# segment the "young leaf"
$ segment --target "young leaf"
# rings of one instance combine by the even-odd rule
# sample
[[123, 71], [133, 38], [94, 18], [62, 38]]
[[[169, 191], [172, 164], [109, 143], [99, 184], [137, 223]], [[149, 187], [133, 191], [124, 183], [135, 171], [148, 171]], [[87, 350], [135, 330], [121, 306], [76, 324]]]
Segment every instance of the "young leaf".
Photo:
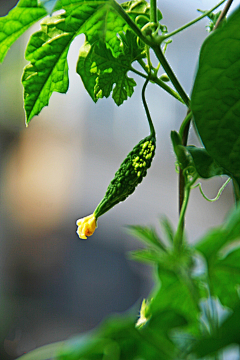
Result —
[[38, 7], [38, 0], [20, 0], [16, 6], [4, 17], [0, 18], [0, 62], [2, 62], [12, 44], [32, 25], [36, 22], [48, 14], [43, 7]]
[[69, 84], [68, 73], [67, 55], [69, 48], [75, 34], [64, 32], [58, 29], [57, 26], [58, 22], [61, 22], [61, 18], [54, 17], [56, 18], [47, 18], [42, 24], [42, 30], [32, 35], [26, 51], [26, 59], [32, 62], [25, 67], [22, 79], [22, 81], [24, 88], [24, 102], [26, 114], [26, 124], [31, 120], [33, 116], [39, 114], [43, 107], [48, 105], [49, 99], [51, 95], [54, 91], [66, 93]]
[[198, 132], [207, 151], [212, 158], [235, 177], [240, 176], [240, 85], [239, 79], [240, 69], [240, 39], [239, 35], [240, 7], [229, 17], [225, 24], [211, 34], [204, 43], [201, 50], [199, 62], [199, 66], [192, 93], [191, 107]]

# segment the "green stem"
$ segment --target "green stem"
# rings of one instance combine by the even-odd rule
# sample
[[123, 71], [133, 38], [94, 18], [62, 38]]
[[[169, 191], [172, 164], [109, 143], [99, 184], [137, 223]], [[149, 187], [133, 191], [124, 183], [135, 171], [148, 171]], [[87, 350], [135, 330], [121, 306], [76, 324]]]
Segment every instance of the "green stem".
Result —
[[216, 24], [215, 25], [214, 30], [216, 30], [216, 29], [219, 25], [221, 22], [225, 17], [233, 1], [234, 0], [228, 0], [227, 4], [226, 5], [218, 19]]
[[192, 111], [188, 112], [185, 118], [182, 123], [179, 131], [179, 136], [180, 134], [181, 139], [183, 139], [184, 130], [189, 123], [190, 123], [192, 116], [192, 112], [190, 112]]
[[189, 199], [191, 190], [191, 187], [198, 177], [198, 175], [196, 175], [192, 180], [192, 181], [187, 183], [184, 190], [184, 198], [181, 209], [179, 219], [177, 230], [174, 239], [174, 247], [179, 250], [181, 248], [183, 240], [183, 236], [184, 226], [185, 215]]
[[[184, 102], [177, 92], [175, 91], [169, 86], [155, 75], [151, 73], [152, 74], [148, 75], [143, 74], [132, 68], [131, 69], [132, 71], [145, 78], [147, 78], [149, 75], [149, 80], [153, 82], [162, 88], [172, 96], [182, 103], [184, 104]], [[141, 58], [140, 60], [138, 60], [139, 63], [146, 72], [148, 73], [148, 71], [149, 71], [147, 66]]]
[[142, 91], [142, 99], [144, 107], [147, 117], [150, 129], [150, 132], [153, 137], [155, 137], [155, 131], [154, 127], [149, 110], [147, 104], [145, 96], [145, 92], [147, 85], [149, 81], [149, 78], [147, 78], [143, 86]]
[[160, 37], [161, 38], [161, 42], [166, 39], [173, 36], [178, 33], [182, 31], [196, 23], [202, 19], [207, 16], [213, 11], [225, 2], [227, 0], [223, 0], [211, 9], [195, 19], [188, 23], [177, 29], [172, 32]]
[[190, 99], [189, 98], [182, 87], [174, 73], [167, 61], [161, 50], [160, 46], [156, 46], [156, 45], [152, 47], [158, 59], [168, 76], [176, 90], [181, 97], [184, 103], [189, 107], [190, 103]]
[[150, 0], [150, 22], [151, 22], [155, 24], [157, 24], [157, 1], [155, 0]]

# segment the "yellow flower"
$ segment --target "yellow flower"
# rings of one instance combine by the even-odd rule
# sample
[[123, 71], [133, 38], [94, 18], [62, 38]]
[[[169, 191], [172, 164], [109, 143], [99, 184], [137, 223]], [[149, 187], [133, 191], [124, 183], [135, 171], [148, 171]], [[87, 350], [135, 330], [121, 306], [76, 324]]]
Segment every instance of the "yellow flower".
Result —
[[94, 214], [92, 214], [88, 216], [77, 220], [76, 225], [78, 226], [77, 233], [80, 239], [87, 239], [87, 236], [91, 236], [94, 232], [97, 226], [97, 222], [96, 218]]

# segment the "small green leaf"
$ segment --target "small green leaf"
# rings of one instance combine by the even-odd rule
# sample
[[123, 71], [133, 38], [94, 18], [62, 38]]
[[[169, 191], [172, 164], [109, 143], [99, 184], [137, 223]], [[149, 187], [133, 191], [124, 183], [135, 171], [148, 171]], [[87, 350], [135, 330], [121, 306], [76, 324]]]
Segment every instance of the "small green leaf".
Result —
[[229, 18], [225, 24], [211, 34], [204, 43], [201, 49], [198, 71], [196, 77], [192, 93], [191, 107], [197, 128], [203, 143], [209, 155], [221, 166], [235, 177], [240, 176], [240, 84], [239, 78], [240, 70], [240, 37], [239, 33], [240, 11], [239, 7]]
[[191, 156], [190, 157], [186, 150], [186, 149], [182, 144], [182, 142], [179, 134], [175, 131], [171, 131], [171, 139], [174, 151], [178, 161], [179, 165], [182, 168], [180, 169], [184, 169], [192, 165], [192, 161]]
[[162, 241], [159, 237], [155, 230], [151, 227], [136, 225], [131, 225], [127, 227], [128, 233], [137, 238], [138, 239], [139, 239], [149, 246], [153, 246], [154, 249], [158, 249], [165, 250], [165, 246], [164, 246]]
[[216, 176], [225, 175], [229, 173], [225, 170], [225, 169], [218, 165], [216, 161], [213, 159], [211, 157], [204, 148], [198, 148], [194, 146], [187, 146], [186, 148], [192, 157], [193, 162], [196, 169], [196, 170], [201, 178], [207, 179]]
[[38, 7], [38, 0], [20, 0], [15, 8], [14, 8], [5, 16], [0, 19], [0, 62], [2, 62], [12, 44], [32, 25], [36, 22], [48, 14], [43, 7]]
[[[208, 31], [209, 32], [213, 31], [214, 27], [216, 24], [218, 19], [221, 14], [221, 11], [220, 11], [216, 13], [210, 12], [212, 13], [208, 14], [208, 18], [210, 19], [209, 25], [206, 27]], [[202, 10], [198, 9], [199, 12], [203, 14], [208, 10]]]
[[66, 33], [60, 30], [56, 27], [57, 23], [62, 21], [61, 18], [54, 17], [56, 18], [47, 18], [42, 25], [42, 30], [32, 35], [26, 51], [26, 58], [32, 62], [25, 67], [22, 79], [22, 81], [24, 88], [24, 102], [26, 114], [26, 124], [30, 121], [34, 115], [38, 115], [44, 106], [48, 105], [49, 99], [52, 93], [55, 91], [62, 93], [66, 93], [69, 84], [68, 73], [67, 55], [69, 48], [74, 36], [72, 33]]
[[134, 33], [128, 30], [126, 34], [120, 33], [119, 36], [119, 54], [116, 58], [102, 41], [95, 42], [92, 47], [87, 41], [80, 50], [79, 58], [77, 66], [77, 71], [81, 77], [87, 91], [95, 102], [100, 98], [109, 97], [111, 93], [115, 103], [119, 106], [129, 97], [133, 94], [134, 88], [136, 85], [135, 81], [127, 76], [127, 72], [131, 69], [131, 63], [144, 56], [142, 47], [137, 44], [137, 39]]

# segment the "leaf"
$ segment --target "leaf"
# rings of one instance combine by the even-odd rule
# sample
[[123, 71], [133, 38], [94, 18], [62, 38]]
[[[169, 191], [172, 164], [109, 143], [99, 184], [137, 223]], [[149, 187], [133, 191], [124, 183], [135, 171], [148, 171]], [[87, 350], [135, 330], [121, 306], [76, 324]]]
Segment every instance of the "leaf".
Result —
[[238, 305], [233, 312], [212, 335], [201, 339], [196, 343], [191, 352], [192, 352], [202, 358], [208, 355], [210, 355], [232, 344], [240, 344], [240, 308]]
[[60, 24], [59, 22], [58, 28], [65, 32], [72, 32], [78, 35], [84, 33], [88, 42], [92, 45], [96, 42], [103, 41], [115, 56], [122, 52], [119, 46], [120, 41], [116, 34], [122, 31], [126, 31], [128, 27], [120, 15], [113, 9], [111, 0], [59, 0], [58, 8], [66, 10], [65, 14], [61, 14], [64, 21]]
[[128, 233], [144, 242], [146, 244], [154, 249], [161, 250], [165, 250], [165, 246], [164, 246], [162, 241], [159, 237], [155, 230], [151, 227], [136, 225], [129, 225], [131, 226], [127, 226], [127, 229]]
[[38, 0], [38, 4], [43, 6], [45, 8], [48, 13], [49, 14], [51, 15], [55, 7], [57, 2], [59, 1], [57, 0]]
[[[150, 21], [150, 4], [147, 2], [143, 0], [131, 0], [133, 1], [128, 1], [121, 4], [122, 7], [126, 12], [131, 17], [134, 22], [138, 16], [138, 23], [140, 27], [144, 26], [146, 23]], [[158, 17], [158, 21], [162, 20], [162, 15], [160, 11], [161, 10], [157, 10]]]
[[240, 206], [238, 206], [230, 215], [229, 217], [223, 225], [206, 234], [204, 238], [196, 245], [196, 249], [200, 251], [204, 256], [206, 260], [208, 269], [208, 274], [211, 291], [211, 296], [217, 296], [222, 304], [230, 308], [234, 308], [239, 302], [239, 296], [238, 289], [240, 285], [240, 250], [239, 245], [230, 251], [228, 248], [233, 240], [239, 240], [240, 236]]
[[224, 25], [212, 33], [206, 40], [202, 46], [199, 61], [199, 65], [192, 93], [191, 107], [198, 132], [208, 153], [217, 163], [228, 171], [235, 177], [240, 177], [240, 104], [239, 100], [240, 96], [240, 37], [239, 33], [240, 11], [240, 6], [233, 14], [232, 14]]
[[[113, 316], [102, 324], [98, 329], [83, 336], [76, 337], [65, 342], [65, 346], [60, 349], [59, 354], [55, 359], [62, 360], [77, 360], [82, 359], [86, 360], [101, 359], [109, 359], [113, 360], [128, 359], [130, 353], [131, 359], [155, 360], [163, 358], [167, 360], [171, 359], [174, 357], [164, 355], [166, 346], [164, 343], [157, 343], [155, 339], [150, 335], [148, 329], [142, 329], [140, 332], [135, 326], [135, 319], [131, 316], [124, 316]], [[179, 317], [171, 320], [171, 325], [177, 325], [183, 320]], [[150, 337], [152, 341], [148, 341]], [[175, 349], [173, 345], [171, 349]]]
[[209, 268], [209, 276], [213, 291], [214, 295], [218, 297], [223, 305], [228, 307], [233, 308], [239, 303], [240, 271], [240, 248], [237, 248], [225, 257], [215, 261], [215, 263], [211, 264]]
[[193, 282], [190, 283], [181, 277], [181, 273], [175, 270], [167, 270], [167, 267], [163, 268], [159, 268], [160, 289], [156, 293], [150, 304], [150, 310], [154, 313], [161, 310], [165, 309], [177, 312], [179, 314], [185, 318], [191, 327], [197, 331], [198, 325], [198, 317], [200, 311], [198, 307], [199, 296], [198, 289]]
[[201, 178], [207, 179], [216, 176], [224, 175], [229, 174], [225, 169], [218, 165], [216, 161], [207, 153], [206, 149], [202, 148], [198, 148], [194, 146], [187, 146], [186, 149], [190, 154], [197, 172]]
[[[208, 31], [209, 32], [213, 31], [214, 27], [216, 24], [220, 15], [221, 15], [221, 11], [220, 11], [216, 13], [210, 12], [212, 13], [208, 14], [208, 18], [210, 19], [209, 25], [207, 26], [206, 27]], [[203, 14], [208, 10], [202, 10], [198, 9], [199, 12]], [[224, 19], [223, 21], [225, 21]]]
[[61, 18], [54, 18], [47, 18], [41, 26], [42, 30], [32, 35], [26, 51], [26, 59], [31, 61], [31, 63], [25, 67], [22, 79], [22, 81], [24, 88], [24, 101], [26, 116], [26, 124], [30, 121], [33, 116], [39, 114], [43, 107], [48, 105], [49, 99], [51, 95], [54, 91], [66, 93], [69, 83], [68, 74], [67, 53], [74, 36], [72, 33], [66, 33], [58, 29], [57, 24], [61, 22]]
[[160, 223], [160, 224], [163, 229], [166, 236], [166, 240], [168, 241], [170, 245], [172, 245], [174, 241], [175, 232], [173, 227], [171, 223], [167, 217], [165, 216], [163, 216], [159, 219]]
[[43, 7], [38, 7], [38, 0], [20, 0], [15, 8], [14, 8], [5, 16], [0, 19], [0, 62], [2, 62], [12, 44], [32, 25], [36, 22], [48, 14]]
[[[44, 106], [48, 105], [49, 99], [53, 91], [65, 93], [68, 88], [67, 62], [66, 58], [69, 47], [74, 38], [81, 33], [85, 33], [88, 43], [85, 44], [80, 53], [82, 56], [78, 66], [84, 69], [78, 71], [82, 72], [89, 69], [89, 58], [91, 51], [88, 44], [92, 46], [94, 51], [100, 47], [99, 43], [105, 44], [100, 49], [100, 56], [107, 56], [108, 60], [113, 61], [115, 56], [122, 56], [121, 60], [127, 61], [127, 67], [117, 69], [115, 64], [114, 73], [114, 79], [110, 77], [103, 64], [98, 63], [101, 74], [95, 79], [94, 75], [88, 73], [83, 76], [83, 80], [91, 96], [96, 99], [111, 93], [114, 82], [113, 95], [115, 102], [119, 105], [129, 96], [133, 94], [133, 88], [136, 84], [134, 80], [127, 77], [126, 73], [129, 69], [129, 61], [131, 55], [132, 61], [136, 60], [135, 55], [139, 56], [139, 47], [136, 43], [136, 36], [124, 34], [122, 30], [127, 31], [128, 27], [122, 17], [113, 9], [111, 0], [95, 0], [94, 2], [81, 0], [62, 0], [57, 3], [57, 9], [61, 8], [65, 10], [65, 13], [58, 16], [52, 17], [43, 22], [41, 31], [32, 35], [30, 42], [27, 48], [26, 58], [32, 62], [25, 69], [22, 81], [25, 89], [24, 93], [26, 117], [26, 122], [29, 123], [33, 116], [38, 114]], [[96, 80], [94, 94], [92, 87], [94, 79]], [[94, 69], [90, 69], [94, 74]]]
[[128, 256], [129, 254], [130, 259], [141, 262], [146, 263], [154, 264], [158, 264], [158, 262], [162, 260], [160, 254], [156, 251], [149, 249], [144, 249], [142, 250], [137, 250], [129, 252]]
[[92, 46], [87, 42], [81, 47], [77, 67], [77, 71], [81, 77], [85, 87], [95, 103], [100, 98], [109, 97], [112, 91], [112, 96], [115, 102], [119, 106], [125, 100], [133, 94], [134, 88], [136, 85], [135, 81], [127, 76], [127, 72], [131, 69], [131, 63], [143, 57], [143, 48], [137, 44], [137, 38], [133, 32], [128, 30], [126, 34], [122, 33], [119, 34], [120, 41], [119, 44], [120, 49], [118, 57], [114, 57], [112, 53], [102, 41], [98, 41]]

